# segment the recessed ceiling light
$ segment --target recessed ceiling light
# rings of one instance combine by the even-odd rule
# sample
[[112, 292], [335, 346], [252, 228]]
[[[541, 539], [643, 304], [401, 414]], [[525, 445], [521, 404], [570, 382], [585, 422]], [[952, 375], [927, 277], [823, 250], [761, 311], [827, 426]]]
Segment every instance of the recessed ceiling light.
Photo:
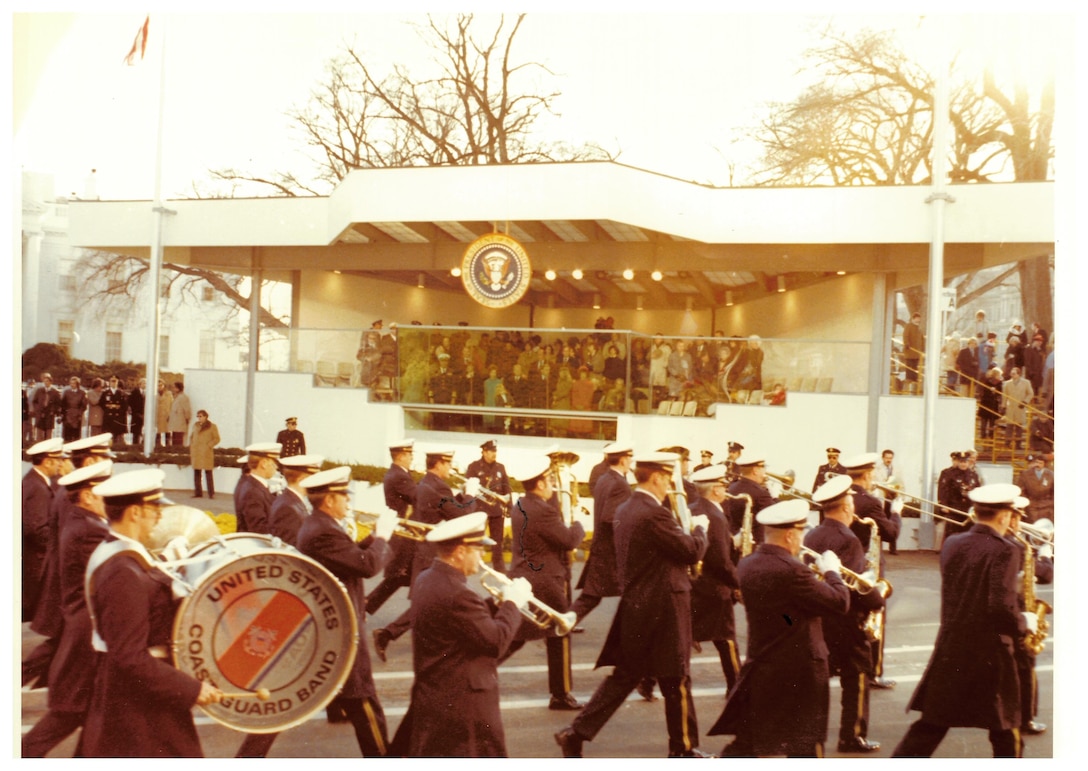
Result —
[[662, 272], [658, 270], [654, 270], [651, 274], [652, 280], [657, 281], [661, 281], [663, 277]]
[[571, 276], [576, 280], [581, 280], [583, 277], [583, 271], [580, 269], [573, 269]]
[[622, 274], [625, 280], [632, 280], [634, 277], [634, 271], [631, 269], [625, 269]]
[[545, 273], [545, 278], [549, 281], [554, 281], [557, 275], [555, 271], [551, 269], [547, 269]]

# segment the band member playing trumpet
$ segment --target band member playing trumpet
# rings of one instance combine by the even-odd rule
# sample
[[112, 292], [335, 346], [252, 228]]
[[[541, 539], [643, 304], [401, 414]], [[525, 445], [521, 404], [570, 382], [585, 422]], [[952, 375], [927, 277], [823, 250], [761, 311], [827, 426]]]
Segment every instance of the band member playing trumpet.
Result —
[[990, 484], [970, 491], [975, 521], [969, 531], [947, 538], [940, 554], [941, 582], [940, 626], [931, 658], [907, 708], [921, 711], [921, 718], [912, 724], [893, 753], [893, 757], [930, 757], [951, 727], [974, 727], [988, 730], [994, 757], [1022, 757], [1022, 744], [1019, 730], [1022, 720], [1014, 648], [1034, 622], [1034, 615], [1017, 612], [1016, 579], [1020, 564], [1017, 548], [1005, 538], [1020, 489], [1010, 484]]
[[171, 576], [156, 566], [157, 561], [147, 550], [155, 526], [161, 518], [161, 506], [173, 503], [163, 496], [164, 472], [155, 468], [118, 474], [94, 488], [103, 501], [110, 531], [89, 558], [85, 588], [87, 605], [93, 624], [92, 644], [100, 654], [93, 692], [77, 754], [86, 757], [130, 757], [153, 758], [204, 756], [192, 716], [192, 706], [220, 702], [223, 692], [206, 681], [199, 681], [169, 664], [169, 648], [178, 601]]
[[507, 503], [490, 496], [487, 500], [482, 499], [477, 502], [477, 510], [484, 511], [488, 517], [488, 536], [496, 543], [492, 548], [492, 568], [500, 572], [505, 572], [503, 544], [506, 517], [510, 517], [509, 504], [511, 489], [507, 472], [504, 465], [497, 461], [497, 443], [492, 439], [481, 444], [481, 457], [469, 464], [465, 472], [465, 477], [479, 479], [481, 488], [490, 490], [507, 499]]
[[740, 668], [740, 656], [736, 641], [734, 607], [740, 596], [739, 583], [736, 572], [733, 542], [728, 520], [721, 506], [726, 499], [726, 468], [724, 464], [711, 464], [692, 473], [692, 481], [698, 491], [699, 497], [690, 503], [692, 515], [705, 515], [708, 519], [708, 548], [703, 560], [701, 575], [693, 581], [691, 598], [692, 614], [692, 636], [698, 650], [698, 642], [710, 640], [718, 651], [728, 689], [736, 683]]
[[[862, 594], [851, 588], [849, 613], [841, 616], [829, 616], [822, 621], [824, 639], [828, 648], [830, 676], [839, 676], [841, 691], [841, 715], [838, 744], [839, 753], [865, 753], [879, 750], [881, 744], [868, 740], [869, 714], [869, 680], [872, 675], [873, 661], [870, 642], [862, 629], [869, 612], [882, 607], [885, 602], [877, 590]], [[850, 526], [855, 520], [855, 496], [851, 495], [851, 478], [844, 475], [835, 475], [813, 493], [813, 502], [822, 507], [823, 521], [805, 536], [803, 545], [819, 553], [830, 550], [838, 556], [843, 566], [859, 574], [866, 572], [866, 552]]]
[[[376, 575], [388, 560], [391, 552], [388, 542], [396, 525], [396, 513], [388, 509], [378, 517], [372, 534], [358, 544], [344, 531], [343, 522], [350, 514], [349, 500], [350, 468], [342, 465], [310, 476], [302, 483], [314, 512], [303, 523], [298, 536], [298, 549], [330, 571], [348, 590], [358, 621], [360, 638], [364, 640], [365, 602], [363, 579]], [[359, 645], [352, 669], [335, 702], [353, 725], [361, 753], [364, 757], [385, 756], [388, 743], [385, 717], [373, 681], [369, 654], [366, 645]]]
[[691, 619], [689, 567], [702, 559], [707, 547], [706, 517], [693, 517], [691, 533], [684, 530], [664, 502], [671, 489], [676, 455], [653, 453], [638, 459], [635, 469], [637, 488], [629, 500], [617, 509], [615, 519], [616, 555], [622, 590], [619, 605], [596, 665], [615, 667], [571, 725], [555, 735], [564, 757], [581, 757], [583, 742], [592, 740], [645, 675], [656, 679], [664, 695], [670, 757], [707, 757], [698, 750], [699, 737], [690, 681]]
[[[455, 518], [474, 510], [475, 496], [480, 488], [479, 479], [471, 478], [466, 481], [462, 492], [455, 494], [448, 481], [453, 473], [453, 450], [437, 449], [426, 453], [426, 473], [416, 487], [416, 513], [413, 519], [428, 525], [437, 525], [443, 521]], [[411, 628], [411, 610], [408, 609], [387, 626], [374, 630], [373, 638], [376, 654], [384, 663], [388, 645]], [[410, 586], [414, 585], [415, 578], [432, 564], [435, 552], [429, 541], [417, 545], [412, 564]]]
[[[554, 502], [550, 458], [543, 457], [525, 465], [521, 479], [526, 494], [520, 497], [512, 515], [513, 551], [511, 576], [526, 578], [531, 585], [534, 597], [561, 613], [566, 612], [570, 604], [571, 552], [586, 537], [581, 523], [565, 524], [560, 511]], [[570, 636], [551, 629], [545, 631], [525, 619], [507, 655], [511, 655], [523, 646], [525, 641], [545, 636], [550, 697], [549, 710], [575, 710], [583, 708], [571, 692], [572, 686]]]
[[[414, 453], [414, 439], [393, 441], [388, 447], [392, 461], [382, 480], [386, 506], [396, 512], [399, 518], [409, 517], [409, 509], [415, 507], [417, 484], [409, 473]], [[414, 556], [417, 546], [417, 540], [402, 537], [392, 539], [390, 543], [393, 555], [386, 567], [382, 581], [368, 594], [366, 611], [372, 615], [400, 588], [410, 586]], [[378, 653], [384, 662], [384, 650]]]
[[[894, 543], [898, 538], [902, 523], [901, 516], [893, 510], [885, 507], [883, 501], [872, 493], [874, 472], [879, 458], [876, 453], [865, 453], [845, 459], [843, 466], [850, 478], [855, 516], [850, 528], [860, 541], [863, 551], [868, 554], [872, 547], [872, 524], [862, 520], [872, 520], [876, 525], [881, 544], [879, 555], [879, 578], [885, 574], [885, 559], [882, 547], [883, 543]], [[884, 645], [887, 635], [882, 632], [872, 648], [874, 663], [869, 683], [875, 689], [891, 689], [895, 687], [895, 681], [883, 678]], [[881, 627], [886, 623], [886, 608], [881, 615]], [[877, 566], [869, 565], [872, 570]]]
[[522, 623], [521, 611], [533, 595], [528, 581], [517, 577], [501, 587], [502, 600], [497, 605], [486, 601], [467, 585], [467, 577], [479, 572], [483, 549], [494, 545], [486, 533], [486, 513], [477, 512], [439, 523], [425, 538], [437, 554], [431, 566], [419, 575], [412, 591], [413, 680], [409, 707], [397, 731], [390, 754], [413, 757], [505, 757], [507, 753], [499, 703], [498, 666]]
[[821, 620], [823, 616], [843, 615], [849, 610], [850, 594], [839, 573], [840, 562], [835, 552], [827, 551], [810, 567], [797, 560], [809, 512], [809, 502], [795, 498], [764, 508], [758, 516], [766, 539], [737, 567], [748, 625], [748, 651], [737, 684], [731, 689], [723, 712], [708, 735], [734, 735], [736, 739], [722, 751], [723, 756], [774, 756], [821, 757], [827, 733], [829, 698], [828, 650], [823, 637]]
[[743, 526], [745, 501], [738, 496], [749, 495], [752, 501], [751, 512], [754, 518], [753, 529], [753, 540], [757, 544], [762, 542], [763, 529], [759, 522], [758, 513], [776, 502], [765, 485], [767, 477], [764, 456], [757, 452], [753, 452], [736, 461], [736, 467], [740, 476], [738, 480], [730, 484], [728, 493], [735, 498], [730, 501], [728, 512], [732, 533], [739, 533]]

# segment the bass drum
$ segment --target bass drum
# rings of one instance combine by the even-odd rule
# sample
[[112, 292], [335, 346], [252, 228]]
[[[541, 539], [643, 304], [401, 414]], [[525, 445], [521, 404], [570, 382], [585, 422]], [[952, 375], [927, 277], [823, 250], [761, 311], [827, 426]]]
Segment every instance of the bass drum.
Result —
[[[326, 705], [337, 695], [351, 671], [358, 643], [357, 619], [346, 589], [326, 568], [278, 539], [261, 534], [239, 533], [217, 537], [194, 548], [176, 570], [193, 591], [180, 604], [173, 627], [173, 655], [177, 668], [228, 693], [253, 692], [252, 696], [226, 698], [220, 703], [200, 707], [210, 718], [233, 729], [249, 733], [270, 733], [292, 728]], [[267, 689], [267, 699], [257, 699], [256, 691]]]

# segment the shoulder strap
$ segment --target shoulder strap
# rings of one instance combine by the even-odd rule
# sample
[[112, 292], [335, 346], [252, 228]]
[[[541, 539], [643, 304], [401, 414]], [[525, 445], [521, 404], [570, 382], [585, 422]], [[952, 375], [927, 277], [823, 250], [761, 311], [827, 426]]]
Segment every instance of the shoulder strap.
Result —
[[105, 652], [107, 649], [104, 641], [98, 633], [93, 598], [95, 594], [95, 575], [97, 570], [116, 557], [127, 555], [134, 559], [144, 570], [150, 572], [153, 567], [147, 560], [145, 555], [124, 541], [119, 539], [102, 541], [96, 548], [89, 559], [85, 575], [85, 586], [86, 606], [93, 626], [92, 639], [92, 645], [96, 651]]

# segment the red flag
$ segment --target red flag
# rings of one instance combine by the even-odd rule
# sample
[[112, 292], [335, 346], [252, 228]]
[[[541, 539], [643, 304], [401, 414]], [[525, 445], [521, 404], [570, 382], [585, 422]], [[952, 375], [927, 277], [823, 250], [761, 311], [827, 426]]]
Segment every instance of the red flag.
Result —
[[143, 60], [147, 43], [149, 27], [149, 16], [146, 16], [143, 24], [138, 30], [132, 45], [131, 49], [124, 60], [125, 65], [133, 66]]

